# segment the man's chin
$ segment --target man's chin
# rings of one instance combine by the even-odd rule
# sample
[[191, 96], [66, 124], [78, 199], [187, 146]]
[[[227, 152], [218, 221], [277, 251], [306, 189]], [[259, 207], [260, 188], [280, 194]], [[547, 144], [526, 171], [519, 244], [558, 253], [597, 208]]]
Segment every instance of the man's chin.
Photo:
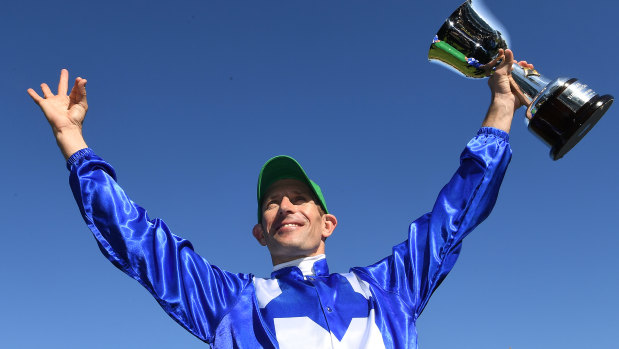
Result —
[[303, 251], [302, 244], [296, 241], [292, 240], [283, 240], [285, 241], [280, 241], [279, 245], [282, 252], [292, 253], [300, 251]]
[[288, 257], [300, 256], [302, 257], [306, 255], [311, 254], [311, 249], [304, 248], [300, 243], [293, 241], [284, 241], [279, 244], [278, 255]]

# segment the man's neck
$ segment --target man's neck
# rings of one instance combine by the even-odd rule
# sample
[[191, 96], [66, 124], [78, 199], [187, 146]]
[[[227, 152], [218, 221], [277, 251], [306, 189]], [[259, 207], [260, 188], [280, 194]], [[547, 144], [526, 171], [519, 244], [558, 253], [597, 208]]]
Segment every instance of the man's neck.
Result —
[[283, 268], [294, 266], [299, 268], [304, 276], [307, 275], [315, 275], [313, 268], [314, 263], [319, 260], [326, 258], [325, 254], [321, 254], [313, 256], [299, 258], [290, 261], [278, 264], [273, 266], [273, 272]]

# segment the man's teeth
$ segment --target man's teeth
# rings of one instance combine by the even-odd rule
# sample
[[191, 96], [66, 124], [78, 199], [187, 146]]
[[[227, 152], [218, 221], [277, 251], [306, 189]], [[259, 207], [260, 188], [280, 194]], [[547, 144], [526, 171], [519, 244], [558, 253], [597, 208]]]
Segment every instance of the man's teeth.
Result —
[[281, 227], [296, 227], [300, 225], [291, 223], [289, 223], [291, 224], [285, 224]]

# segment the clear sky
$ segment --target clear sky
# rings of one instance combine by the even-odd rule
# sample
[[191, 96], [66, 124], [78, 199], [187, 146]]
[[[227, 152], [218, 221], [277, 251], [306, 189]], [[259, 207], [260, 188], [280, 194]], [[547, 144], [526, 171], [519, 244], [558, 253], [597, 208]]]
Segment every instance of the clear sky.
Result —
[[[25, 92], [45, 81], [55, 89], [61, 67], [70, 69], [71, 81], [78, 75], [87, 78], [90, 109], [85, 122], [85, 139], [91, 148], [115, 167], [120, 183], [134, 201], [149, 210], [150, 217], [162, 217], [176, 234], [191, 240], [199, 253], [225, 270], [269, 276], [271, 268], [269, 253], [250, 236], [255, 220], [255, 187], [259, 169], [268, 158], [278, 154], [294, 155], [324, 190], [330, 210], [337, 215], [340, 224], [326, 246], [331, 271], [346, 272], [351, 266], [371, 264], [389, 253], [392, 246], [404, 240], [409, 222], [430, 210], [437, 193], [456, 169], [460, 152], [479, 127], [490, 100], [486, 81], [468, 80], [426, 60], [432, 37], [461, 0], [409, 1], [157, 1], [32, 1], [3, 1], [0, 17], [3, 74], [0, 86], [0, 106], [5, 127], [2, 137], [1, 208], [4, 238], [0, 244], [0, 348], [204, 348], [203, 344], [171, 320], [140, 285], [116, 269], [103, 257], [79, 213], [68, 185], [68, 171], [43, 115]], [[618, 160], [619, 106], [615, 105], [573, 150], [556, 163], [548, 157], [549, 149], [524, 127], [524, 110], [517, 111], [511, 134], [513, 158], [492, 216], [466, 239], [456, 267], [434, 295], [417, 324], [421, 348], [616, 348], [619, 325], [619, 263], [615, 255], [619, 245]], [[488, 7], [507, 29], [516, 58], [529, 60], [547, 77], [576, 77], [600, 93], [618, 96], [616, 61], [619, 37], [616, 21], [619, 3], [610, 0], [562, 1], [487, 1]]]

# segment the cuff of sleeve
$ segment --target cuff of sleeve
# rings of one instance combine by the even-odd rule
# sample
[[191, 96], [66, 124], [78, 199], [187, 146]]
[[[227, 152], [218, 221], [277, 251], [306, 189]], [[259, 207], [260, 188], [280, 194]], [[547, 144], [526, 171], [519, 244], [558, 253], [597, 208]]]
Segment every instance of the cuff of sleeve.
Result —
[[66, 165], [68, 170], [71, 170], [72, 165], [86, 156], [94, 154], [93, 150], [89, 148], [84, 148], [76, 152], [67, 160], [67, 164]]
[[478, 132], [477, 135], [491, 135], [504, 140], [509, 143], [509, 134], [506, 132], [502, 130], [496, 128], [490, 127], [481, 127]]

